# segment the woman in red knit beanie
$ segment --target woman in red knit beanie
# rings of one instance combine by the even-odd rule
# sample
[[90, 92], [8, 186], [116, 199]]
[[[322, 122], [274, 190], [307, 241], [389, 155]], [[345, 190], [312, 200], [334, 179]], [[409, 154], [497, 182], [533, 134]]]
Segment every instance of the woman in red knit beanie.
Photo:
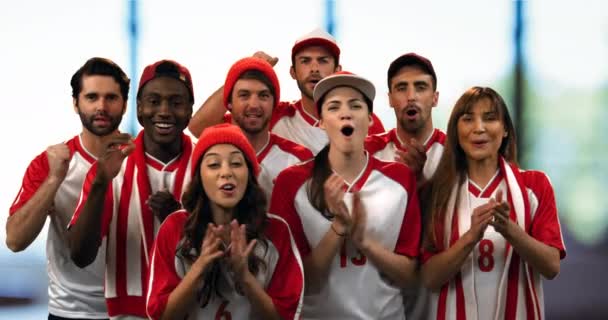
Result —
[[184, 209], [170, 215], [161, 226], [155, 243], [149, 278], [148, 315], [153, 319], [247, 319], [253, 316], [263, 319], [294, 319], [299, 317], [303, 292], [303, 272], [299, 255], [295, 249], [289, 228], [282, 219], [266, 213], [266, 198], [256, 179], [259, 168], [254, 150], [238, 127], [230, 124], [221, 124], [205, 129], [200, 137], [192, 155], [193, 178], [182, 199]]

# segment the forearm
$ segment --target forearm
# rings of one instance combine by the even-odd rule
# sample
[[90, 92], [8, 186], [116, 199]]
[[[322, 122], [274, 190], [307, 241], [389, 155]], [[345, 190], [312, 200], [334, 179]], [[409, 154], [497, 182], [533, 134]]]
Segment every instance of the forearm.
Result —
[[241, 283], [243, 290], [251, 305], [254, 313], [261, 319], [280, 319], [279, 314], [271, 298], [253, 275], [248, 271]]
[[211, 95], [207, 99], [196, 112], [191, 119], [188, 126], [189, 131], [195, 136], [198, 137], [205, 128], [218, 124], [223, 123], [223, 118], [226, 111], [223, 102], [223, 91], [224, 87], [222, 86]]
[[197, 266], [195, 262], [192, 267], [186, 274], [182, 280], [174, 290], [170, 294], [164, 311], [163, 311], [161, 319], [183, 319], [190, 309], [190, 307], [196, 303], [196, 291], [198, 287], [200, 279], [200, 276], [205, 268], [204, 266]]
[[73, 226], [71, 226], [68, 232], [68, 238], [70, 246], [71, 257], [75, 264], [82, 268], [92, 263], [96, 257], [98, 249], [101, 243], [101, 228], [105, 197], [109, 182], [96, 180], [92, 185], [81, 213]]
[[421, 278], [424, 285], [432, 290], [437, 290], [456, 275], [460, 270], [463, 264], [473, 249], [476, 243], [466, 232], [462, 237], [457, 240], [455, 244], [444, 251], [430, 258], [426, 263], [422, 265], [421, 272]]
[[316, 247], [311, 251], [309, 255], [303, 258], [303, 261], [305, 273], [305, 283], [306, 291], [312, 290], [314, 292], [325, 282], [325, 278], [332, 262], [344, 240], [343, 236], [340, 236], [330, 228]]
[[14, 252], [22, 251], [28, 247], [35, 239], [40, 232], [44, 225], [46, 220], [48, 210], [53, 206], [54, 198], [59, 187], [62, 181], [53, 177], [49, 176], [40, 186], [39, 188], [27, 203], [7, 219], [6, 230], [6, 243], [8, 248]]
[[378, 268], [381, 273], [385, 275], [400, 288], [403, 288], [413, 284], [417, 279], [416, 264], [416, 260], [390, 251], [377, 242], [369, 239], [367, 245], [359, 250]]
[[543, 243], [537, 240], [528, 234], [521, 228], [514, 228], [516, 232], [506, 240], [511, 244], [520, 257], [546, 278], [549, 279], [556, 277], [560, 269], [560, 255], [559, 250]]

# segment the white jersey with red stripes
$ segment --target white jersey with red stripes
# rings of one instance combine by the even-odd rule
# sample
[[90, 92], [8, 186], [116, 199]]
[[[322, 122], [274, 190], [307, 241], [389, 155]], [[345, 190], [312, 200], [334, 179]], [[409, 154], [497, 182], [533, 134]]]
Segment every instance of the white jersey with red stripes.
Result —
[[[129, 315], [146, 318], [145, 303], [149, 262], [154, 238], [160, 226], [160, 222], [145, 203], [148, 197], [158, 191], [164, 190], [174, 194], [175, 200], [181, 200], [181, 195], [191, 179], [191, 153], [193, 145], [189, 137], [182, 135], [182, 153], [166, 164], [143, 152], [143, 137], [141, 132], [135, 141], [135, 151], [123, 161], [120, 171], [108, 187], [104, 204], [101, 231], [101, 235], [107, 242], [105, 274], [105, 295], [110, 317]], [[84, 206], [96, 173], [97, 166], [95, 164], [89, 172], [83, 185], [82, 192], [78, 205], [70, 222], [70, 226], [76, 222]]]
[[257, 178], [258, 182], [267, 196], [269, 203], [271, 196], [275, 180], [280, 172], [290, 166], [310, 159], [313, 157], [312, 153], [306, 148], [291, 141], [274, 134], [270, 133], [268, 142], [257, 154], [257, 159], [260, 166], [260, 172]]
[[[430, 319], [544, 319], [544, 297], [540, 274], [525, 262], [520, 265], [521, 259], [508, 243], [504, 237], [489, 226], [458, 274], [435, 295], [431, 309]], [[472, 209], [486, 203], [491, 198], [495, 198], [498, 191], [502, 190], [503, 195], [507, 195], [512, 209], [511, 220], [516, 219], [518, 224], [526, 228], [526, 232], [538, 241], [559, 250], [562, 260], [566, 254], [557, 212], [553, 189], [546, 175], [538, 171], [516, 171], [513, 165], [514, 174], [508, 173], [512, 178], [507, 179], [503, 170], [499, 170], [494, 178], [482, 189], [469, 180], [466, 184], [466, 190], [461, 193], [467, 195], [461, 200], [466, 203], [459, 206], [472, 208], [466, 212], [459, 212], [459, 218], [447, 217], [446, 222], [452, 218], [451, 242], [458, 240], [458, 234], [464, 232], [463, 222], [470, 221]], [[528, 213], [516, 216], [514, 204], [517, 198]], [[513, 190], [517, 190], [518, 182], [526, 192], [521, 196], [513, 195]], [[425, 262], [439, 252], [423, 252], [423, 262]], [[443, 227], [435, 225], [435, 232], [445, 232]]]
[[[333, 259], [325, 282], [320, 285], [319, 292], [307, 293], [304, 300], [303, 319], [404, 319], [403, 301], [400, 288], [394, 285], [348, 241], [344, 241], [340, 251]], [[362, 203], [367, 213], [366, 234], [376, 240], [386, 248], [398, 254], [417, 258], [421, 225], [420, 214], [414, 174], [404, 164], [384, 162], [368, 155], [365, 168], [353, 184], [346, 188], [345, 203], [352, 203], [352, 192], [359, 192]], [[310, 182], [314, 160], [285, 169], [277, 179], [271, 205], [270, 212], [284, 218], [289, 224], [302, 257], [308, 256], [329, 230], [331, 222], [312, 206], [307, 194], [307, 187]]]
[[[315, 154], [328, 144], [328, 138], [326, 132], [318, 126], [319, 120], [304, 109], [300, 100], [293, 102], [280, 102], [278, 106], [275, 106], [270, 126], [270, 131], [284, 138], [295, 142], [307, 148]], [[373, 122], [369, 127], [368, 134], [377, 134], [385, 131], [383, 126], [379, 118], [372, 114]]]
[[[400, 140], [395, 128], [387, 132], [367, 137], [365, 143], [365, 149], [379, 159], [386, 161], [395, 161], [396, 150], [401, 150], [406, 152], [404, 145]], [[423, 144], [425, 148], [427, 157], [423, 170], [423, 176], [428, 181], [432, 176], [436, 170], [440, 159], [443, 153], [446, 136], [440, 129], [434, 129], [430, 136], [426, 140]]]
[[[304, 290], [304, 276], [302, 263], [294, 241], [288, 226], [284, 220], [274, 215], [269, 215], [266, 229], [264, 233], [267, 239], [268, 248], [258, 243], [252, 253], [263, 259], [266, 266], [255, 276], [269, 296], [282, 319], [299, 319], [300, 315]], [[159, 319], [166, 308], [169, 296], [179, 284], [191, 267], [191, 261], [182, 257], [179, 251], [179, 247], [182, 243], [183, 231], [188, 215], [187, 211], [179, 211], [170, 215], [162, 225], [155, 243], [150, 270], [149, 291], [147, 302], [147, 311], [150, 319]], [[256, 319], [252, 313], [250, 303], [247, 297], [237, 292], [233, 278], [225, 265], [220, 266], [221, 271], [218, 285], [221, 296], [215, 294], [204, 308], [199, 304], [192, 305], [184, 319]]]
[[[105, 265], [105, 243], [103, 243], [94, 262], [82, 270], [71, 261], [67, 237], [67, 226], [77, 204], [84, 179], [92, 164], [97, 159], [83, 147], [80, 136], [76, 136], [66, 142], [70, 150], [71, 158], [66, 176], [56, 193], [53, 204], [53, 212], [50, 216], [50, 221], [46, 245], [47, 265], [49, 280], [48, 292], [49, 300], [49, 312], [54, 315], [69, 318], [107, 318], [105, 300], [103, 296], [103, 281]], [[21, 188], [9, 211], [10, 216], [25, 205], [33, 196], [49, 174], [49, 167], [46, 150], [31, 161], [24, 176]]]

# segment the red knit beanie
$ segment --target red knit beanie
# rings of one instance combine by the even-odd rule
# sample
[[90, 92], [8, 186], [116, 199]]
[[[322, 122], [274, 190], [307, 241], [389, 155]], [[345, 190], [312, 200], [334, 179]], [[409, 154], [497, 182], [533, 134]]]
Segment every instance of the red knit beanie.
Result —
[[275, 108], [279, 104], [280, 96], [280, 88], [277, 76], [272, 66], [268, 62], [263, 59], [255, 57], [246, 57], [235, 62], [230, 69], [226, 78], [223, 91], [223, 98], [224, 106], [229, 110], [231, 109], [228, 104], [229, 99], [235, 84], [244, 72], [251, 70], [257, 70], [263, 73], [270, 81], [274, 89], [274, 104]]
[[260, 170], [257, 160], [256, 153], [248, 140], [241, 131], [239, 127], [231, 124], [223, 123], [206, 128], [200, 136], [192, 154], [191, 165], [193, 169], [192, 175], [197, 174], [194, 170], [201, 160], [206, 151], [213, 146], [219, 144], [231, 144], [238, 147], [253, 167], [254, 174], [256, 178]]

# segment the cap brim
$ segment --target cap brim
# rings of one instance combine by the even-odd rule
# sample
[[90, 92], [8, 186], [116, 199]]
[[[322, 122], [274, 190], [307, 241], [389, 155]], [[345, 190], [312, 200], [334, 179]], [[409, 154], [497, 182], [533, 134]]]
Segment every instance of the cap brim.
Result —
[[313, 98], [316, 104], [320, 98], [333, 88], [345, 86], [354, 88], [360, 91], [369, 99], [373, 101], [375, 97], [375, 88], [373, 84], [368, 80], [359, 76], [347, 74], [338, 74], [329, 76], [320, 81], [315, 87], [313, 93]]
[[306, 47], [315, 46], [320, 46], [328, 49], [334, 56], [339, 57], [340, 55], [340, 50], [336, 43], [324, 38], [311, 38], [303, 40], [295, 44], [292, 49], [292, 57], [301, 50]]

